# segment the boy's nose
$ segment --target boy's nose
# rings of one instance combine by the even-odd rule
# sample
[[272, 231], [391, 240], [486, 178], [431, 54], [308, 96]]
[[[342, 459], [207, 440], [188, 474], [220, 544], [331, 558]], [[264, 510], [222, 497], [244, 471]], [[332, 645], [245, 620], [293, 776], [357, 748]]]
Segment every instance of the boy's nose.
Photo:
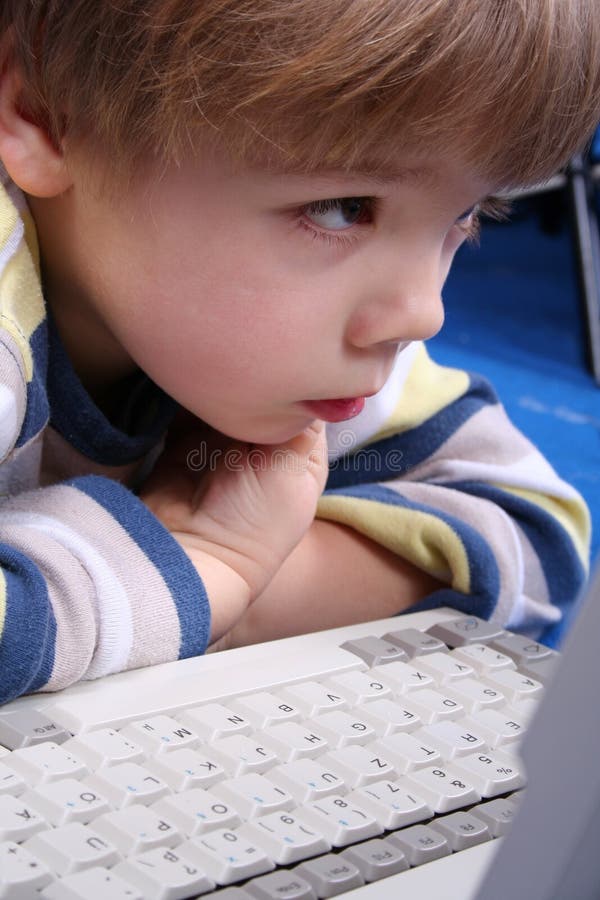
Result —
[[369, 292], [369, 299], [358, 309], [349, 324], [347, 338], [356, 347], [367, 347], [380, 343], [425, 340], [436, 334], [440, 329], [444, 320], [444, 313], [439, 276], [432, 274], [425, 277], [396, 278], [379, 285], [379, 290]]

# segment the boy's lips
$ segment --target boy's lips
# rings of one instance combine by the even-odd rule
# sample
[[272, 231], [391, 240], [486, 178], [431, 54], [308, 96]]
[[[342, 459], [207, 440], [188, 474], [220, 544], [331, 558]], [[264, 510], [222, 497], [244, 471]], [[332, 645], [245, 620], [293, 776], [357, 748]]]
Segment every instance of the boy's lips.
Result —
[[306, 401], [302, 404], [308, 408], [315, 417], [330, 422], [340, 422], [357, 416], [362, 410], [365, 404], [365, 396], [360, 397], [324, 400], [310, 401]]

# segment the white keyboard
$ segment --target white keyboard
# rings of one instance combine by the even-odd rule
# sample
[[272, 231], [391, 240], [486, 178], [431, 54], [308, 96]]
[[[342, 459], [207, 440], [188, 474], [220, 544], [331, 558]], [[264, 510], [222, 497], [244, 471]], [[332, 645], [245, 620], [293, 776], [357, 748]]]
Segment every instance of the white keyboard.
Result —
[[480, 620], [444, 608], [229, 651], [82, 683], [60, 694], [27, 696], [0, 709], [0, 897], [15, 900], [181, 900], [211, 893], [221, 900], [320, 900], [354, 890], [354, 898], [399, 897], [399, 890], [426, 891], [419, 896], [468, 898], [493, 854], [494, 839], [507, 832], [525, 778], [517, 753], [520, 740], [559, 654]]

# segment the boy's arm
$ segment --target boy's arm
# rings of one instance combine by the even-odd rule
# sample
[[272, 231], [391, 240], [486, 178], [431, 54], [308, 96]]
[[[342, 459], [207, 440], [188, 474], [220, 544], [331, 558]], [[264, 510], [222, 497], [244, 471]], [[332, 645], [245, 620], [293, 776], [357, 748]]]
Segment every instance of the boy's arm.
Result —
[[324, 428], [318, 424], [292, 439], [283, 449], [297, 455], [297, 474], [289, 475], [273, 466], [256, 469], [247, 463], [250, 455], [241, 448], [235, 470], [221, 466], [200, 484], [184, 465], [160, 486], [147, 485], [144, 502], [113, 479], [89, 475], [12, 496], [0, 505], [0, 703], [35, 690], [56, 690], [83, 678], [88, 679], [127, 669], [203, 653], [210, 637], [219, 637], [237, 621], [249, 603], [260, 594], [312, 522], [326, 476], [326, 454], [318, 448], [324, 441]]
[[576, 598], [587, 572], [590, 532], [589, 514], [580, 495], [560, 478], [536, 448], [512, 425], [492, 388], [482, 377], [436, 365], [421, 344], [415, 346], [397, 373], [399, 385], [394, 404], [373, 435], [362, 439], [360, 445], [334, 463], [317, 516], [353, 527], [446, 585], [416, 605], [423, 608], [447, 604], [537, 636], [559, 620]]
[[92, 678], [130, 668], [202, 653], [209, 640], [210, 612], [205, 585], [187, 555], [138, 498], [117, 482], [103, 477], [89, 476], [17, 495], [3, 502], [0, 512], [0, 704], [29, 691], [59, 689], [82, 678]]
[[390, 616], [409, 609], [420, 600], [442, 586], [436, 579], [352, 528], [325, 520], [315, 519], [309, 531], [283, 564], [266, 589], [246, 611], [239, 622], [209, 650], [220, 650], [243, 645]]
[[[316, 525], [228, 640], [232, 643], [291, 633], [297, 625], [304, 631], [403, 611], [447, 604], [537, 636], [558, 621], [577, 595], [586, 574], [590, 519], [580, 495], [560, 479], [533, 445], [511, 424], [491, 387], [481, 378], [433, 364], [422, 345], [415, 345], [401, 358], [384, 391], [356, 419], [328, 429], [329, 449], [341, 448], [332, 461], [326, 490], [319, 502]], [[302, 619], [302, 595], [314, 614]], [[338, 532], [317, 527], [325, 521], [342, 529]]]

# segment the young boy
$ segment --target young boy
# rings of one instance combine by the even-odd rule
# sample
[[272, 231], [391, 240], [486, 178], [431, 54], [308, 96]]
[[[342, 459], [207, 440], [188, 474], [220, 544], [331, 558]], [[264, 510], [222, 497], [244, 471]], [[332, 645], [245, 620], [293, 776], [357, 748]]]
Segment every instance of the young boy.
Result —
[[298, 0], [292, 3], [261, 0], [95, 0], [4, 0], [0, 14], [0, 158], [4, 166], [0, 202], [0, 420], [2, 503], [0, 510], [0, 699], [205, 651], [209, 643], [219, 647], [397, 613], [409, 608], [451, 604], [538, 636], [571, 603], [585, 577], [589, 524], [584, 504], [507, 420], [492, 390], [480, 378], [434, 365], [421, 343], [442, 325], [441, 289], [453, 257], [491, 194], [550, 176], [590, 134], [600, 110], [600, 15], [594, 0], [434, 0]]

